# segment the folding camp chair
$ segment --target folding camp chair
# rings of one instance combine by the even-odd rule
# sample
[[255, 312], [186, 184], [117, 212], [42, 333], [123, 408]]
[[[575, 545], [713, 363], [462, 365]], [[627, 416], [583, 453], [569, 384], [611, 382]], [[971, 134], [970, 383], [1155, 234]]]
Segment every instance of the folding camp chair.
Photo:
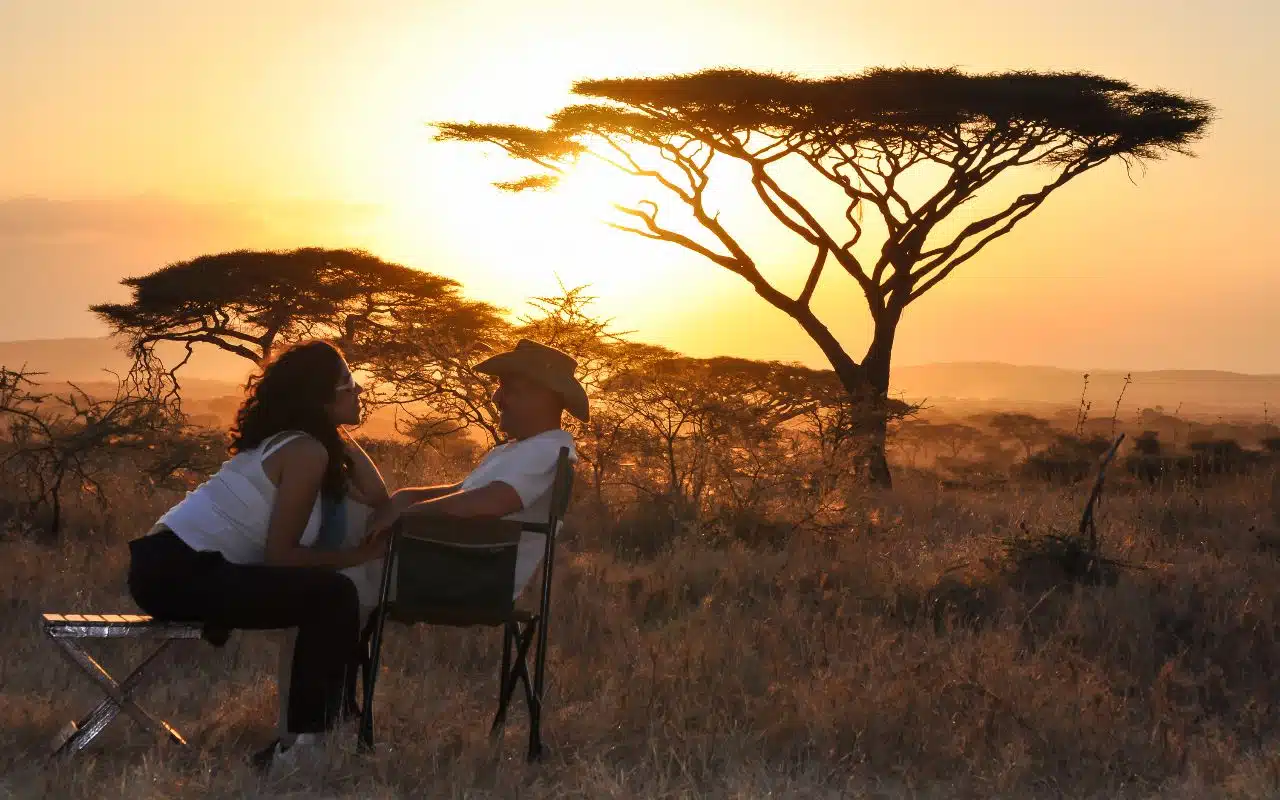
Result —
[[[384, 563], [378, 604], [367, 631], [367, 660], [363, 666], [364, 696], [359, 737], [364, 748], [373, 746], [373, 700], [386, 619], [410, 624], [503, 627], [503, 645], [498, 707], [489, 733], [500, 736], [517, 682], [523, 686], [530, 717], [528, 761], [538, 760], [544, 753], [540, 725], [543, 708], [548, 625], [556, 539], [571, 496], [573, 473], [567, 447], [560, 450], [552, 491], [549, 519], [546, 524], [501, 520], [453, 520], [404, 517], [393, 529]], [[544, 533], [541, 587], [537, 611], [516, 608], [516, 570], [521, 532]], [[531, 681], [526, 659], [536, 637], [533, 677]]]

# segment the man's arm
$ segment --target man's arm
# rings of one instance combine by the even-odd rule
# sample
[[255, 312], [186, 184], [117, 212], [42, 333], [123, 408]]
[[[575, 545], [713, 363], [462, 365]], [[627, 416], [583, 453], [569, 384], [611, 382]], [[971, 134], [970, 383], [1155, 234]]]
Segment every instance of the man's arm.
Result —
[[521, 510], [524, 504], [516, 490], [506, 483], [495, 481], [483, 487], [441, 495], [409, 505], [404, 511], [405, 515], [438, 517], [447, 516], [468, 518], [477, 517], [503, 517]]
[[399, 489], [391, 495], [393, 507], [400, 512], [416, 504], [436, 499], [459, 492], [461, 488], [461, 482], [453, 484], [424, 487], [408, 487]]
[[424, 487], [405, 487], [391, 493], [389, 501], [376, 509], [374, 516], [369, 520], [369, 530], [376, 531], [390, 527], [400, 515], [410, 508], [460, 492], [461, 483]]

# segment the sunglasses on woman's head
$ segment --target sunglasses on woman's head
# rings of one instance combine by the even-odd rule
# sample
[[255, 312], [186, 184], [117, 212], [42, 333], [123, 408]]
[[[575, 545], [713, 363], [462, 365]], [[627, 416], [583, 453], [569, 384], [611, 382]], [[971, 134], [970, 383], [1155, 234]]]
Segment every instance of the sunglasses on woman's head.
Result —
[[335, 388], [336, 391], [347, 391], [355, 389], [357, 385], [354, 375], [349, 372], [347, 372], [344, 380], [339, 383]]

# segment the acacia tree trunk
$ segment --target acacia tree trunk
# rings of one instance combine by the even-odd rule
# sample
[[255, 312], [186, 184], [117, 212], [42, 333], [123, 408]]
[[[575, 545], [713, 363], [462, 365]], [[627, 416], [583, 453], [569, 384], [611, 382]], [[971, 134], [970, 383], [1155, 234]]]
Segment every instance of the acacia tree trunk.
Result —
[[871, 415], [866, 456], [868, 481], [875, 486], [891, 489], [892, 477], [887, 463], [886, 446], [888, 409], [887, 398], [892, 346], [902, 309], [892, 306], [873, 314], [874, 326], [873, 338], [863, 362], [859, 364], [850, 357], [827, 328], [807, 307], [791, 305], [785, 309], [802, 327], [823, 352], [855, 407], [871, 407]]
[[888, 394], [891, 365], [892, 351], [897, 325], [901, 317], [901, 309], [890, 308], [873, 315], [874, 325], [873, 337], [862, 363], [862, 380], [850, 393], [856, 403], [866, 403], [870, 410], [868, 425], [868, 442], [865, 456], [869, 482], [874, 486], [891, 489], [892, 478], [887, 459], [887, 424], [889, 416]]

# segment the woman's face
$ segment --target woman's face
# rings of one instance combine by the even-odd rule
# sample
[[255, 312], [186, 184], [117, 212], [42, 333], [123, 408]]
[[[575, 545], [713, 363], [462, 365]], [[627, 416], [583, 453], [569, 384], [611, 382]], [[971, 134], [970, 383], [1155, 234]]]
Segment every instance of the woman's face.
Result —
[[363, 389], [355, 380], [348, 366], [344, 360], [341, 364], [339, 383], [334, 388], [333, 397], [326, 409], [333, 424], [338, 425], [355, 425], [361, 422], [361, 408], [360, 399]]

